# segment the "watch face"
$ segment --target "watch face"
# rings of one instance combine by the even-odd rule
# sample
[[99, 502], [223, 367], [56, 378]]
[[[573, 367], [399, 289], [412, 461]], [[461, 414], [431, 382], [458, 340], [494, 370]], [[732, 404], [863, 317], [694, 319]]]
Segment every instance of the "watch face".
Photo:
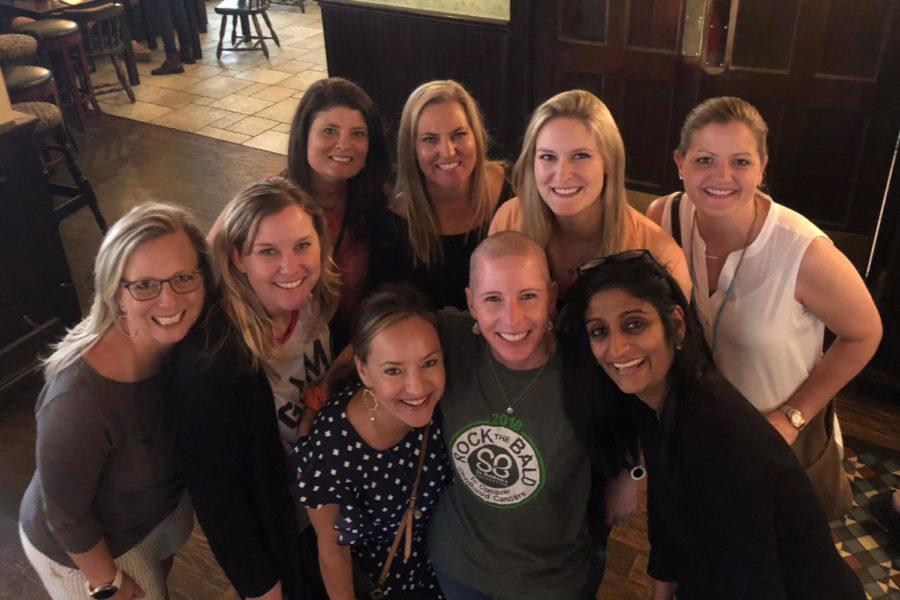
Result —
[[107, 600], [113, 597], [118, 591], [118, 587], [111, 585], [109, 585], [93, 592], [91, 595], [95, 600]]
[[790, 415], [790, 420], [792, 424], [796, 429], [802, 427], [805, 423], [803, 417], [797, 412], [795, 412]]

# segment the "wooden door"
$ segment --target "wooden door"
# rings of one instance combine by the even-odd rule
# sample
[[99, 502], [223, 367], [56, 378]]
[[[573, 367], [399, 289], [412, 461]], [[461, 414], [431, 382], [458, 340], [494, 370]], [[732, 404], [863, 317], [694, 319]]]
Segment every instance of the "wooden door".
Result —
[[709, 0], [706, 18], [705, 52], [694, 70], [697, 100], [722, 95], [740, 96], [757, 106], [769, 124], [770, 161], [766, 180], [777, 200], [795, 209], [828, 230], [849, 234], [849, 251], [859, 247], [866, 259], [884, 194], [894, 144], [900, 124], [900, 31], [900, 2], [896, 0]]
[[660, 194], [669, 191], [673, 184], [671, 152], [683, 109], [677, 104], [684, 101], [676, 91], [678, 76], [684, 6], [684, 0], [539, 0], [535, 6], [534, 39], [534, 98], [536, 106], [559, 91], [575, 88], [587, 89], [602, 98], [613, 114], [625, 140], [627, 184], [630, 188]]

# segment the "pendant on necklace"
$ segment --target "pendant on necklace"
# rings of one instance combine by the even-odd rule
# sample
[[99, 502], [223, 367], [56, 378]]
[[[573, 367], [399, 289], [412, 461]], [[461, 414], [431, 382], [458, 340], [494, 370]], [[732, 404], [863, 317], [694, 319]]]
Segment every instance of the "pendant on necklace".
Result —
[[506, 413], [509, 415], [513, 415], [514, 413], [514, 411], [512, 407], [510, 406], [508, 406], [506, 410]]

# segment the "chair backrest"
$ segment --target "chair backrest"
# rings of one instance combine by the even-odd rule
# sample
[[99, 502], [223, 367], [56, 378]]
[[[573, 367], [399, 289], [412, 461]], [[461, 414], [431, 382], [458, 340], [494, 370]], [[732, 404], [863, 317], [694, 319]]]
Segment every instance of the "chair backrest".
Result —
[[121, 55], [125, 50], [122, 34], [122, 28], [121, 21], [124, 8], [122, 4], [116, 3], [111, 3], [83, 9], [73, 9], [64, 11], [65, 17], [77, 22], [81, 30], [83, 41], [88, 58], [97, 58], [112, 55]]

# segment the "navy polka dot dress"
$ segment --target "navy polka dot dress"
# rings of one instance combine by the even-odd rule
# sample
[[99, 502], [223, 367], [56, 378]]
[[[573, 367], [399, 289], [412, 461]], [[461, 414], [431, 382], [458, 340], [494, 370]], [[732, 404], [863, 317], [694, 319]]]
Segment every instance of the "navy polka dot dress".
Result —
[[[338, 544], [350, 545], [355, 559], [373, 583], [377, 581], [402, 517], [405, 513], [417, 469], [424, 429], [414, 429], [394, 447], [386, 450], [377, 450], [368, 445], [358, 434], [347, 418], [346, 409], [349, 401], [362, 385], [357, 383], [333, 394], [329, 402], [318, 414], [310, 436], [299, 440], [293, 451], [297, 469], [297, 481], [294, 492], [301, 504], [315, 509], [329, 503], [340, 505], [339, 517], [335, 527], [339, 534]], [[427, 451], [417, 495], [411, 557], [404, 562], [402, 541], [392, 563], [385, 586], [386, 598], [442, 598], [428, 557], [425, 537], [428, 523], [442, 489], [449, 483], [450, 471], [442, 438], [440, 410], [436, 410], [431, 423]]]

